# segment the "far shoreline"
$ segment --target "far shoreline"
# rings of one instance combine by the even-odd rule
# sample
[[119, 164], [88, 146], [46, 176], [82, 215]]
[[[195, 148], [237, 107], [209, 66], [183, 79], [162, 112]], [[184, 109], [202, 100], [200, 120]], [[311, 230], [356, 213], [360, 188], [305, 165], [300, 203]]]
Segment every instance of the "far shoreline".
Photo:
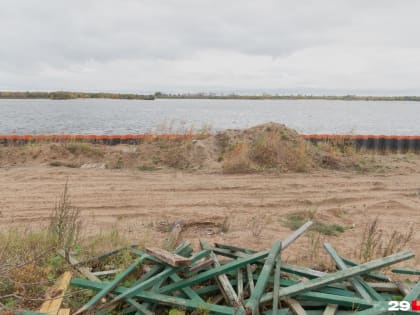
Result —
[[346, 101], [411, 101], [420, 102], [420, 96], [372, 96], [350, 95], [303, 95], [299, 94], [285, 95], [274, 95], [270, 94], [254, 95], [227, 94], [203, 93], [168, 93], [156, 92], [152, 94], [118, 93], [96, 92], [84, 92], [62, 91], [45, 92], [39, 91], [0, 91], [0, 99], [34, 99], [47, 100], [45, 99], [58, 100], [85, 99], [112, 99], [135, 100], [175, 99], [200, 99], [219, 100], [318, 100], [335, 101], [339, 100]]

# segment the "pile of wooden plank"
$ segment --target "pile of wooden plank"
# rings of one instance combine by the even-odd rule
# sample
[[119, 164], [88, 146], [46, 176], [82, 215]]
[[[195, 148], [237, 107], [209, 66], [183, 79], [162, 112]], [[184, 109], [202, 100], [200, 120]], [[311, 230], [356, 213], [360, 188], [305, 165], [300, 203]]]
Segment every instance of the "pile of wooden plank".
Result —
[[[192, 245], [185, 241], [172, 252], [157, 248], [147, 248], [143, 250], [130, 248], [131, 253], [138, 256], [129, 267], [110, 278], [110, 272], [96, 272], [94, 279], [75, 278], [70, 281], [73, 286], [90, 289], [96, 292], [88, 302], [73, 314], [143, 314], [147, 315], [172, 313], [181, 314], [191, 312], [195, 314], [243, 315], [258, 314], [276, 315], [285, 314], [420, 314], [410, 308], [405, 311], [392, 311], [390, 301], [398, 300], [397, 307], [402, 302], [410, 302], [420, 298], [420, 281], [409, 284], [393, 282], [391, 278], [377, 270], [414, 257], [414, 252], [404, 251], [386, 257], [360, 264], [340, 256], [330, 244], [324, 244], [325, 249], [334, 261], [337, 270], [328, 273], [286, 263], [281, 258], [283, 253], [312, 223], [308, 222], [283, 241], [276, 240], [270, 249], [258, 251], [222, 244], [209, 245], [206, 241], [201, 241], [201, 250], [193, 253]], [[420, 270], [393, 269], [397, 273], [420, 275]]]

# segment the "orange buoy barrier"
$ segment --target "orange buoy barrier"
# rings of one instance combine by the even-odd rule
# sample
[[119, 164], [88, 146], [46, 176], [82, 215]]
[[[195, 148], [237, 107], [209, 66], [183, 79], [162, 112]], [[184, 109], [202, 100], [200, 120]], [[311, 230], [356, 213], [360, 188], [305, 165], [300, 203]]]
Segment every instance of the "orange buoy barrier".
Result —
[[[23, 135], [11, 134], [9, 135], [0, 135], [0, 145], [21, 145], [29, 143], [54, 142], [87, 142], [107, 145], [128, 144], [139, 144], [145, 141], [160, 140], [158, 139], [171, 140], [202, 139], [209, 135], [197, 134], [134, 134], [112, 135], [91, 135], [71, 134], [45, 135], [41, 134], [31, 135]], [[319, 134], [303, 134], [301, 137], [314, 143], [323, 142], [332, 143], [338, 145], [351, 145], [358, 149], [363, 149], [379, 151], [414, 152], [420, 152], [420, 136], [379, 135], [341, 135]]]

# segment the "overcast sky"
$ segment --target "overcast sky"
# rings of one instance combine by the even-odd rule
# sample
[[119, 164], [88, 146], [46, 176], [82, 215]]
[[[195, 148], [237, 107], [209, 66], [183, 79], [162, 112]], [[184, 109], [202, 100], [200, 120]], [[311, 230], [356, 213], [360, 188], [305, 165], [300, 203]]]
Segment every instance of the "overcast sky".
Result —
[[329, 94], [420, 94], [420, 0], [362, 0], [295, 1], [269, 0], [176, 0], [72, 0], [0, 0], [0, 90], [65, 90], [142, 92], [165, 91], [240, 91]]

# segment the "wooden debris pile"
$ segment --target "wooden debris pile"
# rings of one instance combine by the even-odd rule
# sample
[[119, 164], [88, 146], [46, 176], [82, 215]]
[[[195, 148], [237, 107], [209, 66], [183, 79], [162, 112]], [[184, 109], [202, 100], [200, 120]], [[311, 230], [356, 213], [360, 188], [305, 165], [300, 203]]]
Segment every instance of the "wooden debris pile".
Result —
[[[206, 241], [201, 241], [201, 251], [194, 253], [189, 242], [184, 242], [172, 252], [156, 248], [147, 248], [143, 251], [135, 248], [129, 250], [138, 257], [129, 267], [110, 278], [106, 272], [96, 274], [93, 279], [73, 278], [70, 283], [74, 286], [93, 290], [97, 293], [82, 307], [73, 314], [144, 314], [144, 315], [193, 312], [197, 314], [240, 315], [263, 314], [271, 315], [292, 314], [393, 314], [389, 310], [389, 301], [397, 299], [410, 302], [420, 298], [420, 281], [412, 285], [393, 282], [388, 276], [374, 271], [414, 257], [414, 252], [404, 251], [379, 259], [360, 264], [341, 257], [330, 244], [323, 245], [337, 266], [337, 271], [328, 273], [286, 263], [281, 260], [282, 253], [312, 224], [308, 222], [283, 241], [275, 241], [270, 249], [257, 252], [248, 249], [222, 244], [209, 245]], [[420, 270], [393, 269], [397, 273], [420, 275]], [[420, 314], [410, 309], [403, 314]], [[109, 277], [101, 281], [100, 277]], [[133, 273], [137, 275], [133, 281]], [[132, 281], [126, 281], [130, 276]]]

